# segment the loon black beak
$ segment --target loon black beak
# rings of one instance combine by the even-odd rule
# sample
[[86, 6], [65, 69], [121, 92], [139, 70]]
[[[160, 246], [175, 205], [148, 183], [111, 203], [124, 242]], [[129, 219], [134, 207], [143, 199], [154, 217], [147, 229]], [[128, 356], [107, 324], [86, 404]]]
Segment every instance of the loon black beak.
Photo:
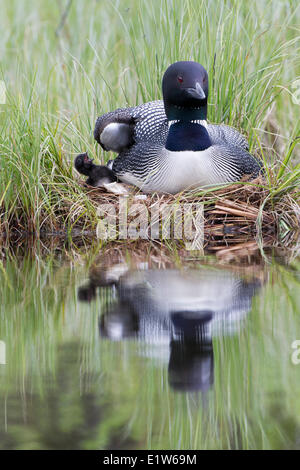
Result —
[[195, 88], [187, 88], [185, 89], [185, 93], [188, 97], [200, 100], [202, 100], [206, 98], [206, 96], [201, 85], [197, 82], [195, 86]]
[[95, 160], [93, 159], [91, 159], [89, 158], [87, 153], [85, 153], [84, 156], [84, 163], [91, 163]]

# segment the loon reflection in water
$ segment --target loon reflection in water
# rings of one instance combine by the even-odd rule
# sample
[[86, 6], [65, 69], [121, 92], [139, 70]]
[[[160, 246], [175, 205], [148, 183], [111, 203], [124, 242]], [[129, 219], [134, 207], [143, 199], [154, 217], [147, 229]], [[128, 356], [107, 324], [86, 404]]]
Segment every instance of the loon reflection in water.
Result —
[[238, 275], [229, 270], [204, 267], [197, 269], [184, 270], [168, 269], [164, 270], [152, 269], [128, 270], [127, 265], [116, 265], [109, 269], [92, 273], [89, 284], [78, 289], [79, 300], [90, 301], [96, 296], [96, 288], [113, 287], [117, 296], [100, 319], [100, 334], [112, 340], [120, 340], [131, 338], [153, 345], [153, 352], [163, 345], [169, 345], [169, 383], [176, 390], [204, 391], [211, 387], [214, 375], [212, 338], [218, 335], [232, 334], [239, 329], [251, 308], [252, 298], [262, 283], [255, 279], [248, 281], [244, 280]]

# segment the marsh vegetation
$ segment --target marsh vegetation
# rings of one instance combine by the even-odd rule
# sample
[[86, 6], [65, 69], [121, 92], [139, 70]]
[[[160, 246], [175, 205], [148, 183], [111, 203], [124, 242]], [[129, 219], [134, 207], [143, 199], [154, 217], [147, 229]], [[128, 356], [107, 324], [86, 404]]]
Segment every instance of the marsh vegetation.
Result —
[[167, 65], [179, 59], [192, 59], [203, 63], [209, 72], [210, 88], [208, 115], [211, 122], [225, 122], [241, 130], [249, 139], [251, 152], [263, 159], [266, 172], [265, 181], [259, 185], [265, 190], [264, 207], [275, 210], [279, 220], [284, 213], [292, 216], [282, 220], [286, 229], [298, 223], [299, 211], [299, 122], [299, 9], [297, 1], [254, 1], [250, 9], [246, 2], [162, 1], [147, 2], [138, 0], [128, 2], [73, 1], [66, 12], [67, 3], [30, 0], [22, 2], [12, 1], [3, 3], [0, 24], [3, 32], [1, 44], [1, 77], [7, 89], [6, 104], [0, 104], [0, 172], [1, 229], [8, 234], [13, 230], [34, 232], [59, 230], [70, 231], [75, 227], [94, 228], [96, 207], [87, 190], [78, 184], [79, 179], [73, 168], [74, 155], [86, 151], [102, 164], [115, 155], [104, 154], [94, 141], [92, 134], [96, 117], [109, 110], [161, 98], [161, 78]]

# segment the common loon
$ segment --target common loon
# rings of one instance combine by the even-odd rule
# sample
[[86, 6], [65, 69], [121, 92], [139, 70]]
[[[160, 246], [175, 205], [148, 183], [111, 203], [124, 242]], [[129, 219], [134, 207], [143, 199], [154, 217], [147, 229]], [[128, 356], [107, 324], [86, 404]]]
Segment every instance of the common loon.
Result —
[[136, 185], [145, 192], [162, 192], [174, 194], [186, 189], [207, 187], [240, 180], [244, 175], [259, 176], [262, 166], [248, 151], [248, 144], [245, 138], [234, 128], [224, 125], [212, 125], [207, 122], [208, 73], [200, 63], [189, 61], [180, 61], [169, 66], [163, 77], [162, 83], [163, 101], [154, 101], [135, 107], [121, 109], [105, 114], [97, 119], [94, 132], [94, 137], [104, 150], [111, 150], [119, 153], [118, 157], [111, 163], [110, 167], [115, 175], [123, 182]]
[[254, 277], [245, 279], [237, 272], [197, 265], [197, 269], [147, 269], [147, 263], [142, 263], [136, 270], [124, 262], [108, 267], [103, 264], [91, 269], [89, 282], [78, 289], [78, 297], [80, 301], [91, 302], [97, 298], [97, 288], [107, 300], [107, 287], [113, 288], [114, 298], [101, 313], [99, 324], [101, 336], [117, 341], [122, 341], [129, 338], [138, 340], [137, 346], [144, 355], [149, 353], [154, 358], [169, 361], [169, 380], [171, 386], [178, 390], [206, 390], [213, 385], [213, 339], [220, 336], [233, 335], [247, 325], [246, 320], [250, 312], [253, 298], [260, 290], [262, 283]]
[[85, 184], [96, 187], [101, 187], [105, 184], [108, 184], [117, 181], [115, 174], [106, 166], [102, 165], [97, 165], [93, 163], [93, 159], [89, 158], [87, 153], [84, 153], [77, 156], [74, 161], [74, 165], [77, 171], [82, 174], [88, 177]]

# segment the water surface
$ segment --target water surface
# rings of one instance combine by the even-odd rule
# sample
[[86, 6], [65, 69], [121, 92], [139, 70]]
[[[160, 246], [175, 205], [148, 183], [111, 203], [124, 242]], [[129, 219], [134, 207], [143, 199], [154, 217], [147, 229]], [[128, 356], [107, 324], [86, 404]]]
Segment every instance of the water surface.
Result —
[[122, 253], [118, 248], [110, 253], [93, 257], [86, 253], [67, 255], [30, 253], [22, 257], [4, 250], [0, 273], [0, 320], [1, 360], [6, 364], [0, 364], [0, 449], [208, 449], [300, 448], [300, 366], [292, 363], [292, 343], [300, 337], [299, 306], [300, 262], [288, 255], [269, 253], [264, 258], [258, 255], [235, 261], [205, 257], [168, 258], [164, 255]]

